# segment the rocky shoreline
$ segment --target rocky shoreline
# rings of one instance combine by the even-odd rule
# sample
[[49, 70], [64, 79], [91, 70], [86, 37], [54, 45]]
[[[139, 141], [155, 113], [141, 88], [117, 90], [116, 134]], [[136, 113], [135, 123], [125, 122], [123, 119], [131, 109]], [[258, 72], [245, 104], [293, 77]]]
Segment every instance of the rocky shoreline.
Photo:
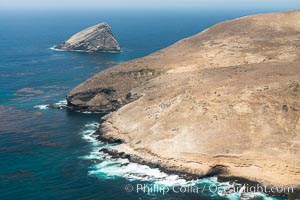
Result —
[[[240, 177], [229, 175], [226, 176], [226, 167], [221, 165], [213, 167], [211, 171], [207, 174], [203, 176], [200, 176], [196, 173], [192, 173], [181, 170], [177, 168], [173, 168], [168, 166], [163, 166], [158, 162], [154, 162], [148, 161], [141, 157], [134, 155], [129, 154], [125, 152], [121, 152], [114, 149], [105, 148], [98, 151], [105, 153], [109, 155], [113, 158], [123, 158], [127, 159], [131, 162], [149, 166], [151, 168], [156, 168], [161, 169], [159, 170], [168, 174], [175, 174], [184, 179], [188, 181], [195, 180], [212, 177], [217, 177], [218, 182], [226, 182], [240, 184], [255, 187], [259, 186], [266, 187], [268, 192], [265, 194], [272, 196], [279, 196], [286, 197], [290, 200], [292, 200], [300, 198], [300, 188], [294, 188], [292, 193], [279, 193], [270, 192], [270, 189], [275, 185], [269, 185], [265, 186], [260, 182], [242, 177]], [[122, 144], [122, 140], [110, 137], [106, 137], [105, 134], [101, 133], [101, 128], [99, 128], [94, 133], [99, 141], [110, 144]]]
[[[162, 171], [168, 174], [175, 174], [187, 180], [195, 180], [200, 178], [211, 177], [209, 176], [201, 177], [197, 174], [190, 173], [182, 171], [175, 169], [171, 169], [167, 167], [160, 166], [160, 164], [158, 163], [147, 161], [144, 159], [135, 155], [128, 154], [125, 152], [120, 152], [116, 150], [108, 148], [105, 148], [100, 150], [100, 152], [106, 153], [113, 157], [118, 158], [125, 158], [129, 160], [131, 162], [146, 165], [152, 168], [158, 168]], [[94, 133], [96, 134], [99, 141], [111, 144], [121, 144], [122, 142], [121, 140], [108, 137], [108, 138], [99, 133], [99, 129]]]

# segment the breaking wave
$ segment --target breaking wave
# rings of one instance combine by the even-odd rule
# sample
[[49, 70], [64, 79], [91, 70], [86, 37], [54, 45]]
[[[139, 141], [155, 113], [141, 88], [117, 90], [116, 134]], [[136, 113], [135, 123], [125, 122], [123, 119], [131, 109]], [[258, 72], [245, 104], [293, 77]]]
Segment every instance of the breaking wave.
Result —
[[67, 106], [67, 102], [66, 100], [63, 100], [59, 101], [57, 103], [51, 104], [37, 105], [33, 107], [41, 110], [43, 110], [51, 108], [63, 109], [64, 108]]

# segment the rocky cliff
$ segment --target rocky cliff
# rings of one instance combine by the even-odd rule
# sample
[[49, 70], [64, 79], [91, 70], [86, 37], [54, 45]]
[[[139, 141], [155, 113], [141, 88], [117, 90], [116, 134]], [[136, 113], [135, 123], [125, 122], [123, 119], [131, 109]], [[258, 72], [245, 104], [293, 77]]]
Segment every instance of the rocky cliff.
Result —
[[72, 50], [88, 52], [118, 52], [120, 51], [120, 47], [117, 41], [114, 36], [110, 27], [107, 23], [101, 23], [94, 26], [88, 28], [77, 33], [71, 37], [62, 44], [55, 47], [57, 49], [68, 50]]
[[220, 23], [198, 34], [180, 41], [169, 47], [145, 57], [124, 63], [97, 74], [75, 88], [67, 96], [68, 105], [70, 109], [97, 111], [115, 111], [107, 114], [100, 130], [101, 137], [114, 140], [121, 140], [123, 143], [110, 149], [128, 154], [137, 161], [151, 163], [167, 169], [195, 174], [200, 177], [213, 174], [242, 177], [269, 185], [292, 185], [300, 188], [300, 19], [300, 10], [281, 13], [254, 15]]

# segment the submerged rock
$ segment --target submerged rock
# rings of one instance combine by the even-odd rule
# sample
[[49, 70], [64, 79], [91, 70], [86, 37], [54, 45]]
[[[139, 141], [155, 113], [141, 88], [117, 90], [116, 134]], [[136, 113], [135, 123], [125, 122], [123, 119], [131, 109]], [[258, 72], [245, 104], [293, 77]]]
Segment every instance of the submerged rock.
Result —
[[95, 25], [81, 31], [77, 33], [72, 36], [62, 44], [55, 47], [57, 49], [74, 51], [95, 52], [118, 52], [121, 50], [119, 45], [117, 41], [114, 36], [110, 27], [107, 23], [101, 23], [96, 25]]

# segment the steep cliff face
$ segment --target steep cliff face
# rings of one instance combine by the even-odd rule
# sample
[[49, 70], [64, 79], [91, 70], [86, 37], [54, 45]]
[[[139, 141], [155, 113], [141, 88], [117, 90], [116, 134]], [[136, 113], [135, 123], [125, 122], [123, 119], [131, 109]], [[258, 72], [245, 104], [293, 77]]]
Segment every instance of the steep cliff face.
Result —
[[55, 48], [65, 50], [74, 50], [88, 52], [98, 52], [109, 51], [118, 52], [121, 50], [119, 45], [117, 41], [114, 36], [110, 27], [107, 23], [101, 23], [94, 26], [88, 28], [77, 33], [71, 37], [62, 44], [55, 47]]
[[145, 57], [127, 62], [99, 73], [75, 88], [67, 95], [68, 105], [73, 109], [97, 111], [115, 111], [106, 116], [101, 128], [102, 137], [120, 140], [124, 143], [112, 148], [117, 151], [128, 153], [137, 160], [153, 163], [168, 169], [176, 170], [204, 176], [212, 173], [213, 170], [222, 166], [218, 173], [225, 176], [240, 176], [267, 184], [300, 186], [300, 57], [300, 10], [281, 13], [257, 15], [236, 19], [218, 24], [194, 36], [182, 40], [169, 47]]

